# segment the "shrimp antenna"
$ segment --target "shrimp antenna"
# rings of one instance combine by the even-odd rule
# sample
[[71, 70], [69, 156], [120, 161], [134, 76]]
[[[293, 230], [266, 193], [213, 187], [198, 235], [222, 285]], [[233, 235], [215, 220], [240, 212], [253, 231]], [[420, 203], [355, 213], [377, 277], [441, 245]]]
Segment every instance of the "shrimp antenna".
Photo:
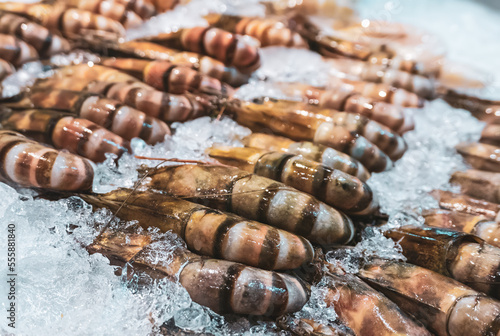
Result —
[[136, 192], [139, 187], [149, 175], [151, 171], [153, 171], [159, 167], [162, 164], [170, 160], [166, 159], [161, 162], [157, 164], [154, 168], [150, 170], [146, 170], [144, 174], [134, 185], [131, 192], [130, 193], [115, 212], [113, 215], [103, 227], [100, 231], [96, 238], [100, 238], [102, 235], [106, 230], [114, 219], [117, 218], [118, 213], [128, 201], [132, 195]]

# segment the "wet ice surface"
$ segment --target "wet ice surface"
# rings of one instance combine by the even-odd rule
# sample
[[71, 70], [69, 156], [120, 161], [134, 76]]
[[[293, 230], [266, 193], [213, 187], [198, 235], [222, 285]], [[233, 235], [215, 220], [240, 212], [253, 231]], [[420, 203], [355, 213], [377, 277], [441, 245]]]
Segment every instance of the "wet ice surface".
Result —
[[[147, 335], [164, 322], [173, 319], [176, 326], [188, 330], [221, 334], [250, 335], [275, 334], [274, 323], [242, 318], [229, 321], [192, 302], [185, 290], [176, 283], [164, 281], [149, 285], [140, 285], [137, 278], [128, 281], [116, 276], [107, 259], [99, 255], [90, 256], [82, 246], [90, 243], [100, 228], [111, 219], [107, 211], [92, 213], [89, 206], [75, 198], [54, 202], [31, 198], [29, 191], [20, 193], [0, 183], [0, 222], [17, 224], [18, 268], [18, 334], [31, 335], [35, 329], [38, 335]], [[373, 175], [369, 183], [379, 198], [383, 211], [390, 215], [391, 225], [422, 222], [418, 216], [421, 210], [437, 205], [426, 193], [437, 188], [451, 188], [447, 183], [450, 173], [466, 167], [453, 148], [458, 142], [478, 138], [482, 125], [465, 111], [453, 109], [438, 99], [415, 113], [416, 130], [405, 135], [410, 149], [391, 171]], [[493, 88], [486, 90], [490, 96], [497, 92], [500, 65], [495, 43], [499, 34], [498, 15], [470, 3], [453, 1], [416, 1], [397, 7], [398, 1], [362, 1], [365, 16], [410, 22], [441, 36], [446, 41], [450, 59], [477, 66], [495, 76]], [[239, 145], [241, 138], [248, 134], [248, 130], [225, 118], [218, 121], [202, 118], [188, 123], [175, 125], [176, 133], [162, 144], [147, 146], [140, 140], [133, 140], [135, 155], [163, 159], [174, 158], [209, 161], [203, 150], [215, 143]], [[292, 52], [283, 48], [266, 48], [263, 52], [263, 67], [253, 76], [253, 80], [284, 81], [298, 80], [312, 84], [324, 82], [325, 72], [318, 68], [319, 62], [316, 55], [304, 50]], [[120, 186], [132, 187], [139, 176], [135, 168], [142, 164], [152, 167], [163, 161], [155, 160], [139, 160], [125, 155], [116, 165], [112, 157], [97, 166], [95, 192], [105, 192]], [[359, 260], [371, 254], [392, 258], [399, 258], [398, 247], [375, 230], [369, 230], [360, 244], [347, 252], [327, 255], [334, 262], [339, 260], [347, 271], [355, 272]], [[179, 8], [171, 18], [169, 13], [136, 34], [144, 34], [176, 22], [182, 16], [184, 25], [201, 24], [200, 15], [209, 11], [197, 1], [190, 10]], [[311, 300], [297, 316], [330, 323], [335, 320], [335, 310], [326, 308], [321, 294], [324, 283], [313, 287]], [[241, 95], [281, 94], [271, 86], [252, 83], [241, 91]], [[209, 1], [210, 11], [220, 11], [228, 1]], [[0, 272], [6, 274], [6, 253], [0, 253]], [[172, 246], [174, 238], [166, 234], [165, 245]], [[1, 318], [0, 331], [7, 332], [6, 320]], [[1, 239], [0, 251], [6, 251], [6, 240]], [[6, 296], [4, 283], [2, 283], [2, 301]], [[35, 64], [28, 74], [38, 73]], [[169, 259], [166, 253], [155, 257]], [[390, 2], [393, 7], [383, 7]], [[6, 308], [3, 300], [1, 310]]]

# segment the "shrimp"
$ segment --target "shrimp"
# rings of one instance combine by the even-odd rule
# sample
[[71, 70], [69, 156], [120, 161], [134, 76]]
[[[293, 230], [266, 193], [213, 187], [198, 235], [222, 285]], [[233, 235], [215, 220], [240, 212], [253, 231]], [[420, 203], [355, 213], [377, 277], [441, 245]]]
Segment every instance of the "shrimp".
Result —
[[487, 144], [479, 143], [460, 143], [455, 147], [457, 150], [472, 167], [477, 169], [494, 172], [500, 172], [500, 148], [496, 146]]
[[137, 14], [141, 19], [146, 20], [157, 14], [155, 6], [148, 0], [115, 0], [115, 1], [124, 5], [127, 10], [131, 10]]
[[404, 226], [398, 229], [393, 229], [385, 232], [384, 235], [398, 242], [407, 261], [413, 264], [418, 265], [452, 278], [472, 288], [495, 298], [500, 298], [500, 275], [497, 271], [500, 265], [500, 248], [492, 246], [472, 235], [440, 228]]
[[[131, 41], [116, 43], [109, 43], [105, 44], [106, 52], [112, 56], [123, 57], [134, 57], [155, 60], [161, 60], [168, 61], [176, 65], [190, 67], [204, 75], [215, 78], [232, 86], [240, 86], [248, 82], [249, 75], [243, 74], [233, 67], [228, 67], [222, 62], [211, 57], [192, 52], [183, 52], [168, 48], [158, 44], [146, 41], [136, 41]], [[98, 48], [103, 46], [95, 46]]]
[[385, 126], [377, 122], [371, 120], [361, 115], [343, 112], [333, 112], [330, 110], [321, 110], [319, 111], [312, 111], [315, 118], [323, 120], [327, 123], [321, 125], [319, 128], [330, 125], [325, 128], [334, 127], [343, 127], [352, 133], [350, 134], [361, 135], [374, 144], [379, 148], [393, 160], [397, 160], [402, 157], [407, 148], [406, 144], [402, 137]]
[[266, 6], [266, 13], [273, 15], [281, 15], [293, 13], [300, 13], [304, 15], [314, 15], [330, 17], [335, 19], [334, 24], [338, 27], [342, 27], [354, 22], [358, 21], [356, 12], [353, 7], [353, 2], [349, 2], [333, 0], [296, 0], [292, 1], [286, 0], [275, 0], [273, 1], [262, 1], [260, 2]]
[[105, 207], [115, 212], [119, 209], [118, 217], [128, 221], [136, 219], [143, 228], [157, 227], [163, 232], [171, 231], [177, 234], [184, 240], [191, 251], [204, 255], [242, 263], [251, 266], [272, 270], [294, 269], [313, 260], [314, 253], [311, 243], [304, 238], [257, 222], [245, 220], [235, 215], [208, 208], [203, 206], [150, 191], [138, 192], [123, 188], [105, 194], [95, 195], [79, 195], [82, 199], [96, 207]]
[[149, 0], [154, 6], [159, 13], [161, 13], [174, 9], [176, 6], [188, 4], [191, 0]]
[[151, 117], [140, 111], [125, 105], [115, 100], [103, 98], [97, 94], [64, 90], [55, 90], [45, 91], [34, 91], [20, 101], [9, 106], [13, 108], [29, 108], [61, 110], [67, 112], [71, 112], [82, 118], [89, 120], [105, 128], [122, 137], [126, 140], [130, 140], [135, 137], [139, 137], [149, 144], [154, 144], [163, 141], [166, 135], [171, 135], [169, 127], [163, 122], [155, 118]]
[[[417, 93], [423, 97], [428, 98], [436, 98], [436, 89], [446, 92], [447, 88], [440, 84], [435, 83], [435, 79], [424, 76], [439, 74], [439, 61], [442, 55], [433, 55], [429, 52], [434, 45], [428, 46], [426, 50], [422, 43], [411, 43], [411, 47], [395, 43], [393, 38], [382, 41], [377, 41], [368, 36], [352, 36], [348, 30], [329, 31], [321, 26], [321, 22], [317, 23], [301, 14], [297, 14], [291, 20], [302, 36], [307, 39], [312, 49], [327, 57], [340, 58], [349, 58], [333, 60], [329, 62], [344, 71], [371, 81], [386, 82], [398, 87], [403, 87]], [[481, 83], [477, 80], [467, 78], [467, 74], [458, 75], [450, 74], [448, 68], [444, 68], [447, 72], [443, 75], [444, 83], [455, 87], [466, 86], [474, 86]], [[428, 53], [421, 53], [423, 49]], [[420, 71], [424, 75], [416, 74]], [[423, 38], [417, 41], [422, 42]]]
[[42, 3], [24, 3], [6, 2], [0, 4], [0, 10], [4, 10], [19, 15], [26, 15], [34, 19], [43, 26], [52, 31], [58, 31], [67, 37], [78, 37], [90, 31], [88, 30], [105, 32], [121, 36], [125, 36], [125, 29], [122, 24], [112, 19], [87, 11], [74, 8], [66, 8], [65, 4], [61, 3], [53, 5]]
[[278, 319], [278, 326], [281, 328], [291, 332], [292, 335], [303, 336], [317, 336], [321, 335], [336, 336], [355, 336], [356, 334], [348, 327], [344, 325], [340, 325], [322, 324], [311, 319], [299, 318], [291, 318], [290, 316], [286, 316]]
[[500, 173], [488, 172], [471, 169], [464, 172], [458, 171], [452, 174], [450, 181], [452, 184], [456, 184], [460, 186], [463, 193], [470, 196], [495, 203], [500, 203]]
[[204, 93], [224, 97], [231, 96], [234, 90], [228, 85], [208, 76], [203, 75], [189, 67], [181, 66], [176, 65], [168, 61], [153, 61], [134, 59], [109, 58], [102, 60], [101, 64], [108, 67], [117, 69], [133, 76], [158, 90], [176, 94], [182, 94], [187, 92]]
[[86, 88], [90, 92], [98, 93], [132, 107], [136, 108], [150, 116], [157, 118], [167, 123], [182, 122], [211, 114], [215, 111], [215, 107], [208, 97], [197, 95], [187, 94], [179, 95], [171, 94], [145, 87], [139, 82], [126, 83], [128, 82], [117, 82], [94, 81], [89, 84]]
[[378, 101], [372, 98], [365, 97], [356, 92], [352, 85], [342, 84], [332, 89], [325, 90], [311, 86], [300, 84], [293, 84], [283, 85], [283, 84], [278, 87], [286, 93], [292, 96], [299, 96], [309, 104], [317, 106], [321, 108], [357, 113], [367, 117], [384, 125], [401, 134], [414, 129], [414, 123], [413, 119], [406, 115], [402, 107], [400, 106]]
[[455, 194], [448, 191], [436, 190], [430, 193], [436, 199], [437, 199], [441, 208], [455, 211], [462, 212], [474, 215], [481, 215], [486, 217], [492, 219], [496, 217], [500, 211], [500, 204], [488, 202], [474, 198], [461, 194]]
[[389, 85], [382, 83], [373, 83], [359, 80], [332, 78], [328, 87], [329, 90], [338, 90], [345, 86], [349, 87], [349, 89], [365, 97], [374, 99], [376, 101], [384, 102], [404, 107], [419, 108], [424, 106], [425, 100], [414, 93], [400, 88], [395, 88]]
[[41, 57], [47, 57], [55, 54], [68, 52], [70, 48], [69, 42], [65, 39], [57, 35], [53, 34], [46, 28], [34, 22], [29, 20], [24, 17], [8, 13], [0, 13], [0, 34], [14, 35], [33, 47]]
[[29, 61], [38, 60], [39, 56], [36, 50], [32, 46], [21, 40], [16, 37], [10, 35], [0, 34], [0, 58], [12, 64], [17, 67]]
[[210, 56], [220, 61], [229, 66], [233, 66], [244, 74], [248, 74], [260, 67], [260, 55], [257, 41], [249, 37], [230, 33], [219, 28], [205, 27], [194, 27], [176, 30], [175, 32], [162, 34], [147, 39], [147, 40], [172, 48], [180, 50], [185, 50]]
[[182, 165], [165, 167], [148, 172], [147, 176], [152, 180], [146, 186], [173, 196], [179, 197], [217, 209], [232, 212], [247, 219], [254, 220], [303, 236], [312, 242], [327, 246], [335, 244], [346, 244], [353, 239], [355, 230], [351, 220], [342, 213], [306, 194], [270, 179], [252, 174], [232, 167], [200, 165]]
[[[259, 269], [234, 262], [221, 260], [211, 259], [194, 254], [181, 247], [174, 248], [168, 260], [152, 257], [166, 244], [160, 239], [153, 240], [148, 236], [137, 234], [114, 233], [106, 232], [86, 248], [91, 253], [99, 253], [107, 257], [115, 264], [122, 266], [127, 264], [127, 272], [144, 272], [155, 279], [167, 278], [179, 282], [187, 291], [194, 302], [208, 307], [219, 314], [225, 314], [229, 313], [274, 316], [278, 316], [300, 310], [308, 300], [309, 294], [305, 285], [293, 276]], [[126, 274], [131, 277], [133, 273]]]
[[371, 285], [380, 290], [399, 306], [402, 310], [411, 314], [420, 321], [433, 333], [440, 336], [452, 336], [465, 335], [470, 336], [496, 334], [500, 327], [500, 303], [454, 280], [424, 268], [407, 263], [392, 261], [375, 260], [365, 264], [358, 273], [360, 277]]
[[0, 130], [0, 178], [5, 181], [25, 187], [31, 187], [63, 191], [85, 191], [91, 189], [94, 176], [94, 172], [93, 167], [90, 161], [77, 155], [62, 151], [58, 151], [33, 141], [18, 133], [6, 130]]
[[[228, 111], [234, 114], [234, 119], [240, 124], [250, 128], [254, 131], [270, 131], [294, 140], [303, 141], [310, 141], [330, 147], [345, 153], [358, 160], [370, 171], [380, 172], [392, 167], [392, 160], [380, 149], [363, 136], [353, 132], [346, 127], [337, 126], [332, 122], [328, 122], [327, 116], [311, 112], [311, 108], [301, 109], [299, 104], [282, 101], [276, 102], [268, 100], [260, 103], [242, 102], [233, 100], [228, 107]], [[397, 138], [392, 139], [396, 139], [396, 147], [400, 147]], [[387, 134], [383, 137], [388, 140]]]
[[106, 158], [105, 153], [113, 153], [119, 157], [125, 152], [131, 152], [130, 143], [117, 135], [86, 119], [75, 118], [69, 114], [48, 110], [34, 110], [13, 111], [13, 112], [3, 117], [2, 124], [4, 128], [29, 135], [37, 140], [54, 146], [59, 149], [66, 149], [73, 153], [77, 154], [96, 162], [103, 162]]
[[[365, 61], [371, 64], [381, 65], [382, 69], [394, 69], [435, 79], [445, 88], [483, 88], [487, 82], [484, 75], [476, 69], [446, 59], [441, 49], [442, 41], [436, 39], [428, 33], [417, 28], [404, 24], [382, 21], [377, 21], [364, 19], [360, 24], [352, 25], [348, 27], [336, 30], [336, 34], [348, 40], [363, 42], [368, 45], [386, 46], [379, 52], [374, 52]], [[387, 46], [394, 49], [392, 53], [387, 53]]]
[[276, 18], [270, 17], [265, 18], [253, 17], [243, 17], [220, 14], [212, 14], [205, 17], [210, 26], [219, 28], [236, 34], [252, 36], [258, 40], [262, 47], [271, 46], [284, 46], [298, 48], [307, 48], [308, 44], [298, 33], [289, 28], [285, 22]]
[[299, 155], [307, 159], [319, 162], [323, 165], [331, 169], [336, 169], [358, 178], [363, 181], [369, 180], [370, 174], [362, 164], [356, 160], [345, 154], [328, 147], [310, 142], [295, 142], [287, 138], [260, 133], [254, 133], [243, 139], [245, 146], [274, 151], [279, 151]]
[[372, 331], [377, 335], [410, 335], [421, 336], [425, 335], [430, 336], [430, 334], [420, 323], [415, 321], [409, 316], [404, 313], [398, 306], [383, 295], [370, 287], [354, 274], [341, 274], [329, 273], [324, 276], [323, 280], [326, 284], [324, 298], [325, 303], [327, 307], [334, 307], [341, 321], [347, 325], [357, 335], [363, 335]]
[[347, 59], [325, 59], [324, 61], [330, 66], [332, 75], [342, 74], [353, 77], [353, 79], [377, 83], [383, 83], [398, 88], [404, 89], [410, 92], [413, 92], [419, 96], [428, 99], [436, 98], [436, 83], [431, 79], [403, 71], [392, 69], [386, 69], [382, 66], [366, 62]]
[[141, 17], [133, 11], [128, 8], [126, 4], [124, 4], [122, 0], [71, 0], [66, 3], [71, 7], [75, 7], [81, 10], [87, 11], [98, 14], [116, 21], [122, 24], [124, 28], [129, 29], [140, 25], [144, 22]]
[[500, 224], [492, 219], [482, 215], [476, 215], [440, 209], [426, 210], [422, 213], [425, 219], [425, 224], [429, 226], [448, 229], [465, 232], [479, 237], [493, 246], [500, 247]]
[[208, 154], [212, 157], [225, 164], [233, 165], [239, 168], [258, 175], [282, 182], [287, 185], [315, 196], [321, 201], [350, 214], [365, 215], [371, 214], [378, 209], [378, 204], [369, 186], [357, 178], [338, 170], [327, 168], [319, 163], [296, 155], [277, 152], [271, 152], [255, 148], [227, 147], [216, 147], [208, 150]]

